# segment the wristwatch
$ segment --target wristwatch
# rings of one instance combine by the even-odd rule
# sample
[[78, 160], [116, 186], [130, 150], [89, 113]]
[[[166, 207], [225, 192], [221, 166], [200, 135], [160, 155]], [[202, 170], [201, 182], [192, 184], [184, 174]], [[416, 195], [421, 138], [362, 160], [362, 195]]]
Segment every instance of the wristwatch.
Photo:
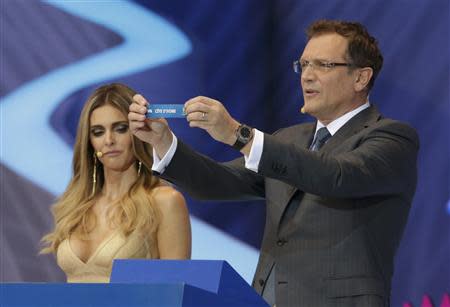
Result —
[[237, 138], [235, 143], [231, 146], [237, 150], [241, 150], [246, 144], [250, 142], [253, 137], [253, 132], [252, 128], [244, 124], [239, 124], [241, 125], [237, 128], [235, 133]]

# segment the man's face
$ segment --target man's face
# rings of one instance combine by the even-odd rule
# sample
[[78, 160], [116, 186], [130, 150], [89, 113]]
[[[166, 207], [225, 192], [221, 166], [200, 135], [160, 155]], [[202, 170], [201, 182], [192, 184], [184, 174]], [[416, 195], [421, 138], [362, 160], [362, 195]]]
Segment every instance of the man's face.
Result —
[[[330, 68], [306, 66], [303, 70], [301, 76], [301, 83], [304, 99], [304, 107], [303, 111], [315, 117], [323, 123], [329, 122], [337, 118], [355, 108], [355, 103], [361, 103], [360, 98], [355, 90], [354, 86], [357, 75], [357, 71], [345, 66], [337, 66]], [[318, 60], [322, 62], [349, 63], [346, 57], [348, 42], [344, 37], [334, 33], [330, 33], [311, 38], [307, 44], [301, 57], [300, 61], [314, 62]]]

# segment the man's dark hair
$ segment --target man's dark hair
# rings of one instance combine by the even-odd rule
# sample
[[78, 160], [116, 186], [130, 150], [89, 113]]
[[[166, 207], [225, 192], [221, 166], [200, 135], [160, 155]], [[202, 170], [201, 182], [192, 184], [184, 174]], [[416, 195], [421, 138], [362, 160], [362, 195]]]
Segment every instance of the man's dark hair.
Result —
[[319, 20], [311, 24], [306, 31], [308, 41], [312, 38], [323, 34], [336, 33], [344, 37], [348, 40], [348, 44], [347, 55], [352, 64], [353, 64], [357, 67], [371, 67], [373, 70], [373, 75], [367, 87], [369, 92], [372, 87], [378, 74], [382, 67], [383, 62], [383, 58], [377, 42], [375, 38], [371, 36], [363, 25], [357, 22], [351, 22], [332, 20]]

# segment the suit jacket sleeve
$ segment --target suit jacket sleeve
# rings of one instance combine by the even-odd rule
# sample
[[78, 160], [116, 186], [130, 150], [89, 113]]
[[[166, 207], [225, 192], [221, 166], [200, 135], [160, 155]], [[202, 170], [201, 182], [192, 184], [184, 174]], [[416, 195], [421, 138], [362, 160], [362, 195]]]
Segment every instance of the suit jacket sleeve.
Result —
[[416, 179], [415, 171], [418, 148], [418, 138], [415, 130], [405, 124], [390, 120], [383, 120], [363, 133], [357, 139], [354, 146], [350, 150], [335, 154], [328, 152], [313, 152], [286, 141], [281, 137], [282, 131], [277, 135], [265, 135], [263, 152], [259, 166], [258, 173], [264, 176], [280, 180], [305, 192], [328, 197], [349, 198], [391, 194], [397, 194], [412, 195], [415, 189]]
[[194, 151], [180, 140], [178, 146], [173, 158], [161, 177], [173, 183], [193, 197], [198, 199], [219, 200], [251, 200], [264, 198], [264, 178], [258, 174], [245, 168], [245, 163], [243, 157], [226, 163], [219, 163], [209, 158]]

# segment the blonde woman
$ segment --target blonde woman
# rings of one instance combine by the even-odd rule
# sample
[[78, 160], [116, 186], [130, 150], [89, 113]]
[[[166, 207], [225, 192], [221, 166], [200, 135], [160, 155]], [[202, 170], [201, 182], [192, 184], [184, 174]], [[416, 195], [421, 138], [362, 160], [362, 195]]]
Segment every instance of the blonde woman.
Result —
[[127, 86], [116, 83], [97, 88], [87, 101], [82, 111], [77, 132], [73, 161], [73, 177], [67, 189], [52, 209], [55, 221], [55, 229], [42, 239], [46, 245], [42, 252], [56, 254], [58, 264], [66, 274], [68, 282], [108, 282], [110, 275], [113, 259], [122, 258], [183, 259], [190, 258], [191, 248], [191, 237], [189, 216], [183, 196], [173, 188], [152, 175], [152, 150], [149, 144], [142, 142], [130, 133], [127, 115], [135, 92]]

